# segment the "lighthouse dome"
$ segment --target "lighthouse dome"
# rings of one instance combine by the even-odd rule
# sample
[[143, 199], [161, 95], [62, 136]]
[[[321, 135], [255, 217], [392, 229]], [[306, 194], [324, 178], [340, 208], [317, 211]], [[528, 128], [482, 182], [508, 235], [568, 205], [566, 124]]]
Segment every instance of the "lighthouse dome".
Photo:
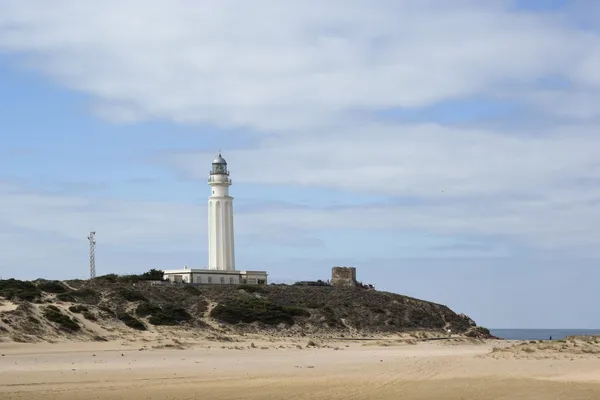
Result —
[[227, 164], [226, 160], [221, 156], [221, 153], [218, 153], [218, 154], [214, 160], [213, 159], [212, 164]]

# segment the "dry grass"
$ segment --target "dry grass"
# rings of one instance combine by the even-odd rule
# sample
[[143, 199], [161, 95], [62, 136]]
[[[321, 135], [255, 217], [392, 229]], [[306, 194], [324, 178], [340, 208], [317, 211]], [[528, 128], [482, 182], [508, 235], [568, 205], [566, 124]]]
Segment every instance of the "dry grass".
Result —
[[600, 351], [600, 336], [581, 336], [579, 337], [569, 337], [562, 340], [545, 341], [545, 340], [519, 342], [512, 345], [494, 347], [488, 356], [496, 358], [516, 358], [539, 359], [553, 359], [596, 358]]

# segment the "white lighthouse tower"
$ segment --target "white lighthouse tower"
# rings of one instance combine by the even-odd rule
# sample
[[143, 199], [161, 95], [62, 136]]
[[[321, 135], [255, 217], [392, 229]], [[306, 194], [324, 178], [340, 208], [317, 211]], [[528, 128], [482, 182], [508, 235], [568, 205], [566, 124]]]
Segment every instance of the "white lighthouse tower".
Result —
[[208, 215], [209, 261], [208, 266], [210, 270], [229, 271], [235, 271], [234, 243], [233, 214], [233, 197], [229, 196], [229, 187], [232, 183], [229, 174], [226, 161], [219, 152], [217, 156], [212, 162], [212, 168], [208, 180], [209, 185], [211, 189], [211, 194], [208, 201]]
[[268, 276], [267, 270], [249, 270], [235, 271], [234, 243], [233, 212], [233, 199], [229, 194], [229, 187], [232, 183], [229, 174], [226, 161], [219, 153], [213, 161], [208, 181], [211, 191], [208, 201], [208, 268], [194, 268], [164, 269], [164, 280], [169, 281], [174, 284], [236, 285], [241, 284], [249, 284], [266, 285]]

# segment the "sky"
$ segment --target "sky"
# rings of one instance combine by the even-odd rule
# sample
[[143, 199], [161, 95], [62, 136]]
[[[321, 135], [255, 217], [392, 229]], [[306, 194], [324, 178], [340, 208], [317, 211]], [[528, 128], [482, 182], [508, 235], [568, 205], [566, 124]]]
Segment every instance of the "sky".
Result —
[[140, 273], [152, 268], [207, 267], [207, 175], [218, 148], [227, 160], [233, 182], [237, 269], [267, 269], [272, 282], [329, 279], [332, 265], [356, 266], [358, 279], [384, 290], [442, 303], [490, 328], [600, 328], [596, 289], [600, 276], [600, 3], [594, 0], [289, 0], [106, 0], [102, 2], [59, 0], [0, 0], [0, 277], [64, 279], [89, 277], [88, 233], [96, 230], [96, 273]]

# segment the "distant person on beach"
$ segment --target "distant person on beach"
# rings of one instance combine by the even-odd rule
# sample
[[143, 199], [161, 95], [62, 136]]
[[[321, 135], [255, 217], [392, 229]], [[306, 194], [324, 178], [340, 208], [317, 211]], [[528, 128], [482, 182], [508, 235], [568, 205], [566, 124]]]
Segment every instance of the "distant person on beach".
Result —
[[552, 341], [552, 336], [551, 337], [550, 335], [549, 340]]

